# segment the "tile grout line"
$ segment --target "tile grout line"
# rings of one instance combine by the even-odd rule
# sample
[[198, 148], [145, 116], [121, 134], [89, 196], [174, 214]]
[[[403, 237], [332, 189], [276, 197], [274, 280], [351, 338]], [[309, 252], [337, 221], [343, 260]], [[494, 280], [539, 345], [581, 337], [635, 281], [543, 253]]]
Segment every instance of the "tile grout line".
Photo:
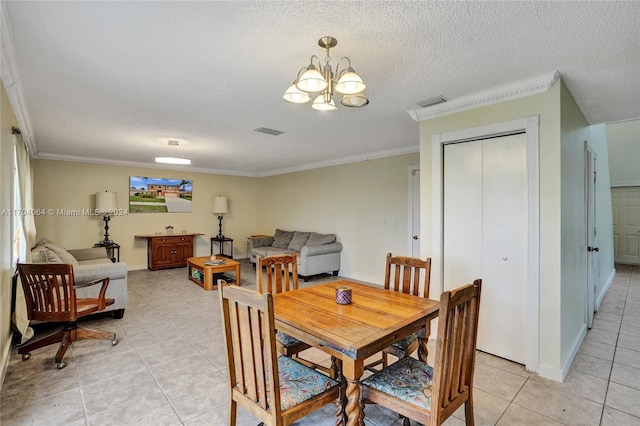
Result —
[[611, 382], [611, 377], [615, 362], [615, 358], [618, 348], [618, 344], [619, 340], [627, 304], [627, 300], [629, 296], [630, 285], [633, 272], [635, 268], [632, 266], [629, 274], [628, 281], [626, 284], [626, 292], [624, 300], [624, 304], [621, 317], [620, 322], [617, 333], [613, 356], [608, 376], [607, 381], [606, 389], [601, 411], [599, 425], [602, 425], [604, 418], [604, 414], [608, 395]]

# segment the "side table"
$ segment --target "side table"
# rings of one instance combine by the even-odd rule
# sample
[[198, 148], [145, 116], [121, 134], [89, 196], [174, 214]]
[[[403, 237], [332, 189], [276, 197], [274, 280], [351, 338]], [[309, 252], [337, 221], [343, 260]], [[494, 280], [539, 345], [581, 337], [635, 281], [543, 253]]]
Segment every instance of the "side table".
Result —
[[[219, 244], [219, 252], [215, 254], [222, 256], [233, 259], [233, 239], [226, 237], [216, 237], [211, 238], [210, 244], [211, 248], [211, 255], [214, 254], [214, 246], [215, 242]], [[225, 252], [228, 245], [229, 250], [228, 254]]]
[[115, 243], [110, 243], [106, 244], [102, 242], [98, 243], [93, 246], [95, 248], [102, 247], [106, 248], [108, 257], [110, 258], [113, 263], [120, 262], [120, 245], [119, 245]]

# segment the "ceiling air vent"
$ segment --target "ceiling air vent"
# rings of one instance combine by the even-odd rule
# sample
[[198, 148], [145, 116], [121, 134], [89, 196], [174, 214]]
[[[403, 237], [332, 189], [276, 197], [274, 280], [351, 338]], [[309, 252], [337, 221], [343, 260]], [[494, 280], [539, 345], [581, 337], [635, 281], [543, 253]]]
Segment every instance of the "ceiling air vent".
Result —
[[419, 106], [424, 108], [436, 105], [442, 103], [446, 102], [447, 100], [448, 99], [441, 95], [418, 102], [417, 103]]
[[264, 127], [260, 127], [255, 129], [254, 130], [254, 131], [263, 133], [276, 136], [279, 135], [283, 134], [285, 132], [277, 130]]

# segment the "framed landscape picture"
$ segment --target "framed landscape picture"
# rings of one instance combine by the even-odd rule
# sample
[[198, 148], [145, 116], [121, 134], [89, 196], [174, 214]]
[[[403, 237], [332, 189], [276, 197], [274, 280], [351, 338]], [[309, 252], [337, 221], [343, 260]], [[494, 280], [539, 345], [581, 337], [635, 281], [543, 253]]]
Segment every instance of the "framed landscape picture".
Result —
[[192, 196], [193, 184], [192, 180], [149, 177], [135, 176], [131, 176], [129, 190], [129, 213], [190, 213], [192, 210]]

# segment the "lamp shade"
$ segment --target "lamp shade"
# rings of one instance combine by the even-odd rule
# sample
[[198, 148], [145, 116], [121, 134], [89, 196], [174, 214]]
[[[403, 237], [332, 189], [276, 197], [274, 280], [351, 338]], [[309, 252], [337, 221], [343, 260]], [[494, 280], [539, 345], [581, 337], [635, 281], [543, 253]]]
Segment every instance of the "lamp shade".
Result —
[[337, 109], [334, 102], [333, 98], [328, 102], [326, 102], [326, 101], [323, 94], [319, 94], [316, 98], [312, 104], [312, 108], [317, 110], [326, 111], [333, 111]]
[[97, 213], [104, 216], [108, 216], [113, 215], [115, 210], [117, 210], [117, 192], [106, 192], [96, 192], [96, 209]]
[[228, 212], [228, 199], [225, 197], [221, 195], [214, 197], [213, 204], [213, 213], [216, 214], [223, 214]]
[[363, 93], [352, 95], [344, 95], [340, 102], [343, 106], [352, 107], [361, 107], [366, 105], [370, 102], [364, 95]]
[[283, 99], [289, 102], [294, 103], [305, 103], [310, 101], [311, 99], [307, 93], [297, 88], [295, 84], [292, 84], [286, 91], [284, 95], [283, 94]]
[[309, 65], [308, 69], [302, 75], [296, 84], [296, 87], [301, 90], [307, 92], [319, 92], [324, 90], [328, 85], [328, 83], [320, 72], [313, 65]]
[[343, 74], [338, 81], [335, 87], [336, 92], [347, 95], [352, 95], [357, 94], [364, 91], [366, 87], [362, 80], [355, 72], [353, 68], [349, 67], [346, 73]]

